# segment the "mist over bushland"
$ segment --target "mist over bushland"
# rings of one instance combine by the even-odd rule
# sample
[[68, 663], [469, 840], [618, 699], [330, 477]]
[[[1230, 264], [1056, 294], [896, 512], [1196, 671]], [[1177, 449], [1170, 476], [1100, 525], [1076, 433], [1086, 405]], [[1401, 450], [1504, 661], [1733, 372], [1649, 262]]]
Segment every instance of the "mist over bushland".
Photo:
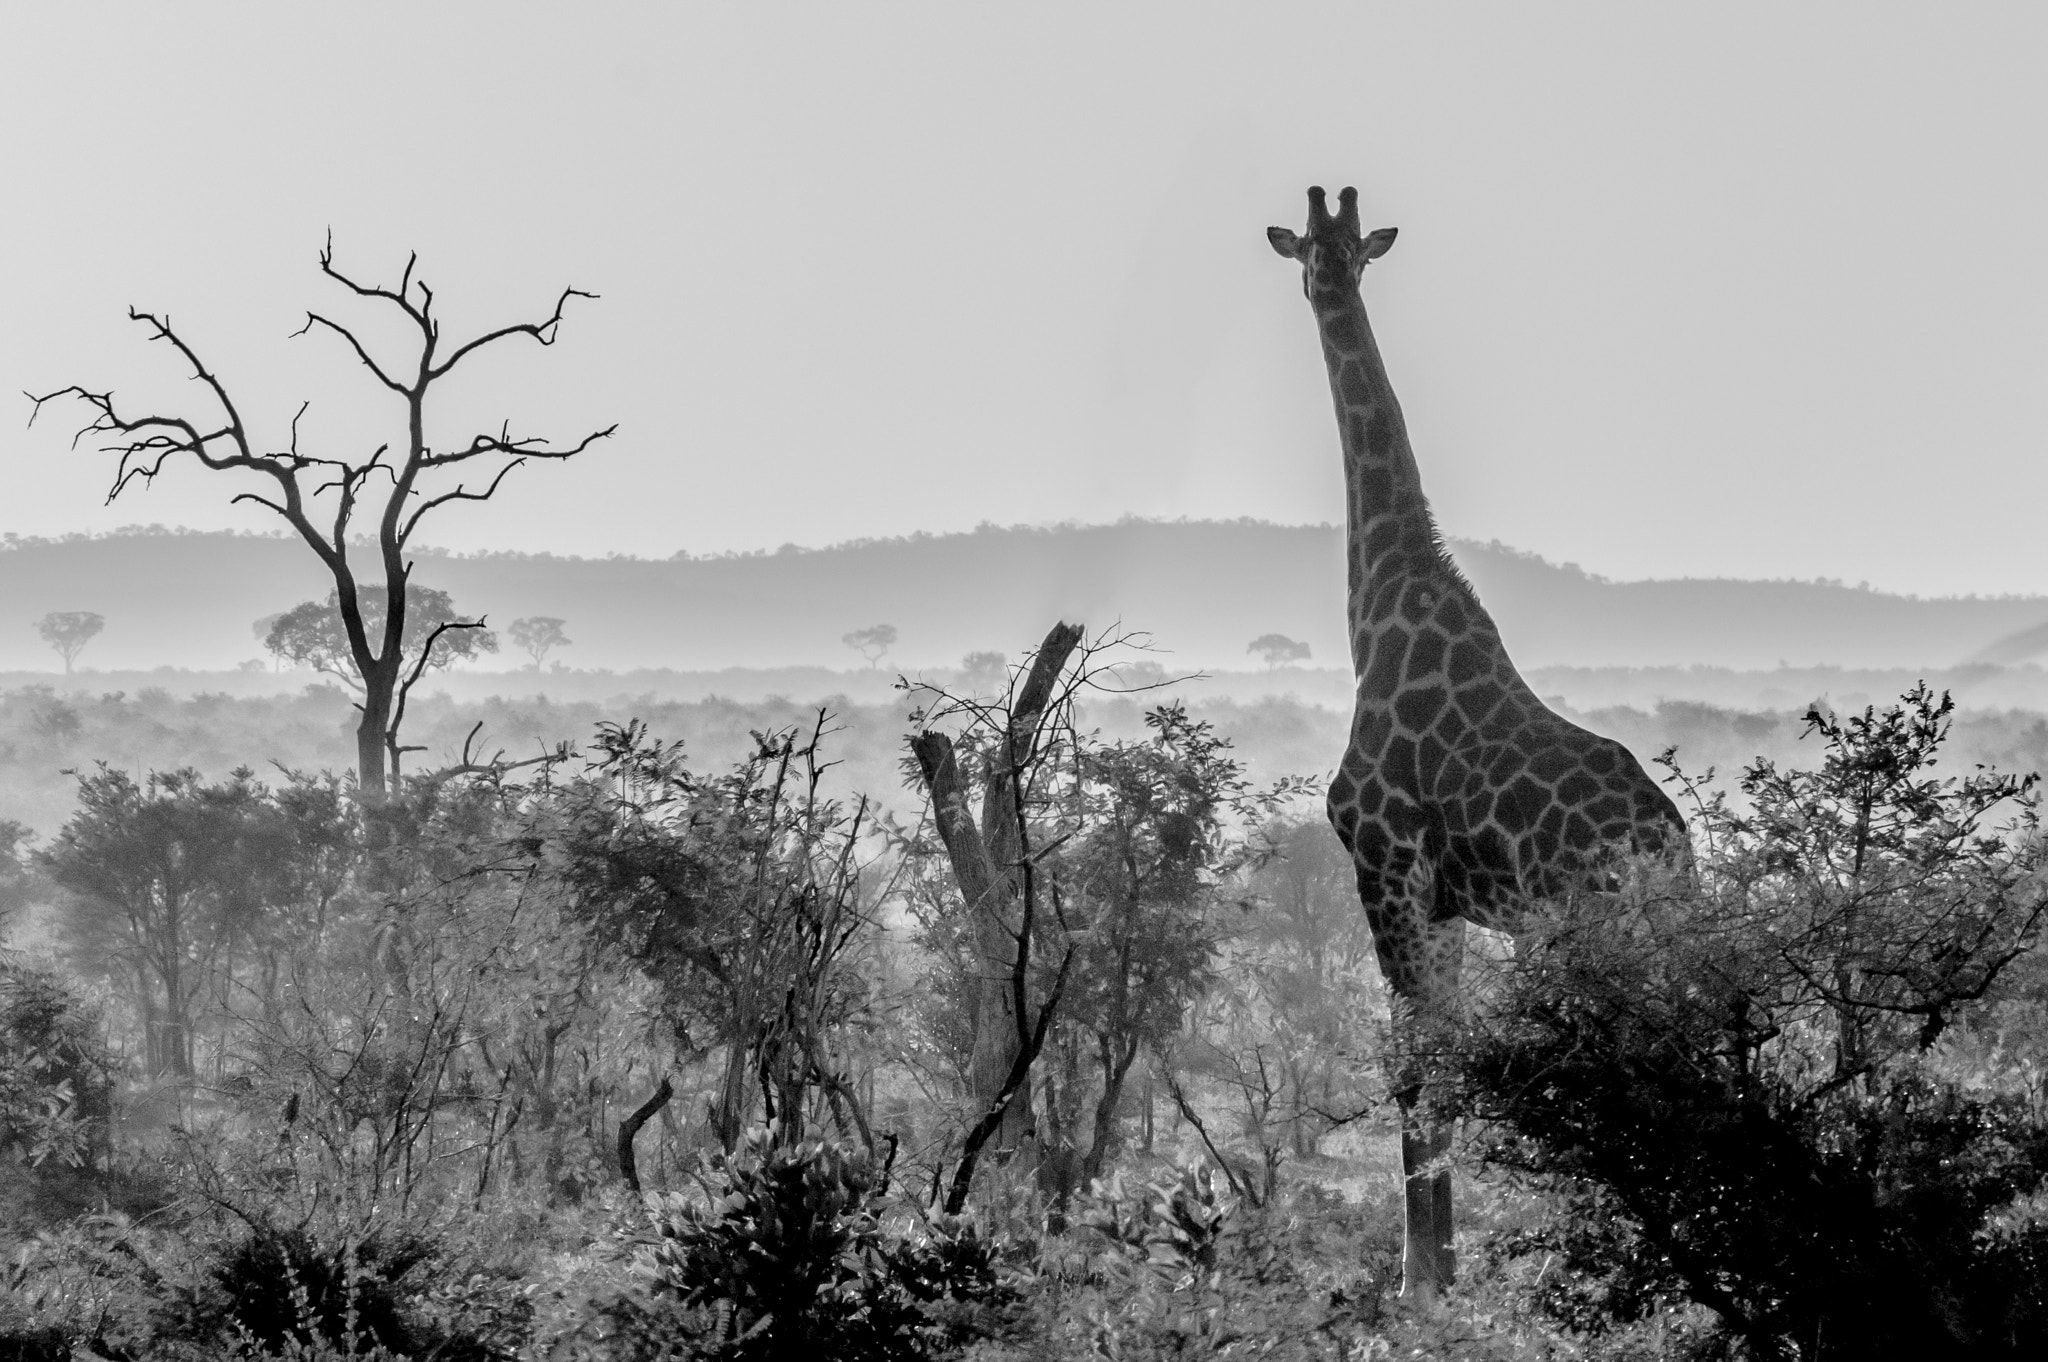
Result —
[[[348, 769], [354, 710], [342, 689], [324, 684], [271, 695], [178, 694], [161, 687], [99, 692], [34, 685], [0, 690], [0, 819], [14, 819], [47, 836], [72, 813], [77, 782], [67, 773], [102, 761], [135, 775], [190, 766], [215, 779], [245, 765], [272, 779], [280, 767], [305, 772]], [[640, 719], [655, 735], [684, 742], [692, 762], [713, 769], [739, 760], [752, 750], [752, 733], [811, 727], [827, 715], [834, 792], [866, 794], [885, 807], [913, 816], [923, 798], [904, 784], [902, 769], [912, 696], [884, 691], [883, 696], [827, 695], [820, 699], [707, 697], [692, 699], [624, 693], [601, 699], [530, 696], [455, 698], [442, 691], [415, 701], [407, 737], [427, 749], [410, 757], [409, 771], [430, 770], [455, 759], [476, 724], [478, 750], [520, 760], [565, 742], [584, 745], [600, 724]], [[1342, 749], [1349, 715], [1340, 708], [1291, 696], [1204, 698], [1198, 681], [1155, 692], [1096, 697], [1082, 707], [1083, 721], [1111, 740], [1142, 736], [1146, 710], [1173, 697], [1228, 738], [1254, 781], [1328, 773]], [[1729, 777], [1759, 755], [1795, 767], [1815, 759], [1802, 735], [1804, 706], [1754, 711], [1679, 700], [1644, 706], [1561, 707], [1570, 719], [1625, 743], [1645, 762], [1673, 746], [1684, 769], [1697, 775], [1714, 766]], [[2048, 716], [2025, 709], [1959, 712], [1943, 761], [1958, 774], [1979, 763], [2017, 772], [2048, 770]]]
[[[464, 555], [419, 549], [417, 579], [502, 628], [519, 616], [558, 616], [573, 642], [558, 659], [581, 670], [858, 667], [844, 635], [883, 622], [901, 635], [884, 667], [951, 666], [970, 651], [1017, 651], [1058, 618], [1146, 630], [1176, 667], [1248, 667], [1248, 642], [1274, 632], [1310, 644], [1312, 667], [1346, 668], [1341, 529], [1334, 526], [1128, 520], [1103, 526], [1005, 527], [748, 554], [588, 559], [509, 551]], [[1450, 540], [1520, 667], [1951, 668], [1977, 659], [2019, 665], [2047, 649], [2048, 599], [2031, 596], [1921, 599], [1832, 582], [1688, 580], [1617, 582], [1499, 544]], [[326, 594], [331, 585], [305, 547], [283, 536], [174, 532], [159, 528], [51, 540], [13, 539], [0, 552], [0, 621], [20, 620], [20, 629], [0, 627], [0, 670], [53, 668], [55, 660], [27, 625], [52, 610], [94, 610], [108, 627], [80, 657], [82, 667], [223, 669], [262, 655], [251, 622]], [[508, 651], [492, 664], [509, 669], [522, 659]]]

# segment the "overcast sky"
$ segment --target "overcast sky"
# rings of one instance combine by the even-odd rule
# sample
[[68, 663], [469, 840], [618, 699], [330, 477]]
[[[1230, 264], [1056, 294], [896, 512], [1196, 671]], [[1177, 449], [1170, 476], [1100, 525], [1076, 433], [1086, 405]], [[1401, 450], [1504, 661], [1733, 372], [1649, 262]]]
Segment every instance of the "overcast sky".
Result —
[[[449, 399], [441, 439], [498, 423], [568, 438], [616, 420], [618, 436], [571, 465], [522, 468], [488, 509], [452, 507], [431, 534], [442, 545], [656, 556], [1123, 515], [1340, 519], [1340, 466], [1322, 365], [1296, 271], [1266, 248], [1267, 224], [1302, 225], [1307, 184], [1359, 185], [1367, 219], [1402, 229], [1365, 291], [1441, 522], [1450, 535], [1502, 541], [1612, 576], [1827, 576], [1919, 593], [2048, 591], [2039, 531], [2048, 467], [2048, 5], [1103, 4], [1074, 5], [12, 5], [1, 42], [0, 389], [47, 390], [76, 380], [199, 411], [169, 352], [123, 318], [128, 304], [169, 312], [274, 445], [303, 397], [309, 447], [357, 451], [392, 409], [331, 338], [287, 339], [310, 307], [362, 318], [315, 270], [329, 228], [341, 267], [389, 282], [415, 250], [452, 334], [545, 314], [566, 283], [603, 295], [572, 306], [558, 346], [484, 357]], [[220, 479], [184, 468], [105, 507], [108, 461], [66, 448], [77, 413], [53, 410], [29, 430], [24, 400], [0, 427], [0, 530], [41, 535], [138, 523], [273, 529]]]

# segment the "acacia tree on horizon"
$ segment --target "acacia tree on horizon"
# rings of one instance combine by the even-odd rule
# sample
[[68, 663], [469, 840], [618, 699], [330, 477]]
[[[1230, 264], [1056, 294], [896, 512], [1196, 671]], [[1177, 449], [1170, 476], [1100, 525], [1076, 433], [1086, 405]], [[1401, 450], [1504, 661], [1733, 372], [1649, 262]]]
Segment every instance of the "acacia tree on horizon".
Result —
[[[415, 650], [405, 648], [410, 541], [426, 513], [454, 502], [489, 500], [512, 470], [530, 459], [567, 460], [617, 430], [612, 425], [559, 448], [543, 437], [511, 437], [507, 421], [494, 433], [473, 433], [467, 443], [436, 446], [428, 440], [426, 408], [430, 391], [473, 352], [517, 335], [553, 346], [569, 299], [598, 295], [564, 287], [546, 320], [505, 325], [443, 350], [434, 292], [415, 276], [417, 254], [410, 256], [396, 288], [362, 284], [335, 267], [331, 235], [318, 255], [321, 273], [357, 297], [395, 307], [418, 335], [417, 352], [398, 367], [380, 363], [352, 328], [312, 310], [295, 336], [318, 330], [340, 337], [373, 377], [403, 402], [405, 434], [363, 458], [314, 456], [300, 451], [299, 421], [308, 407], [301, 403], [284, 451], [262, 452], [224, 384], [162, 316], [130, 307], [128, 316], [173, 347], [219, 408], [211, 416], [124, 413], [111, 393], [74, 384], [34, 397], [31, 424], [46, 403], [65, 397], [81, 400], [95, 413], [72, 443], [90, 441], [120, 457], [108, 503], [134, 482], [149, 483], [176, 456], [189, 455], [210, 471], [248, 470], [272, 482], [268, 492], [240, 491], [231, 502], [250, 501], [281, 516], [320, 559], [331, 575], [352, 664], [363, 682], [357, 737], [357, 780], [363, 801], [381, 805], [397, 786], [403, 752], [399, 736], [403, 693], [423, 673], [443, 633], [483, 628], [481, 619], [444, 620]], [[377, 568], [368, 587], [359, 582], [348, 556], [348, 533], [359, 511], [374, 513]], [[421, 479], [478, 460], [489, 478], [429, 491]], [[381, 586], [384, 603], [380, 630], [365, 626], [364, 592]]]
[[104, 617], [92, 611], [63, 611], [46, 614], [36, 622], [35, 627], [43, 641], [57, 651], [62, 658], [66, 675], [73, 674], [76, 655], [104, 629]]

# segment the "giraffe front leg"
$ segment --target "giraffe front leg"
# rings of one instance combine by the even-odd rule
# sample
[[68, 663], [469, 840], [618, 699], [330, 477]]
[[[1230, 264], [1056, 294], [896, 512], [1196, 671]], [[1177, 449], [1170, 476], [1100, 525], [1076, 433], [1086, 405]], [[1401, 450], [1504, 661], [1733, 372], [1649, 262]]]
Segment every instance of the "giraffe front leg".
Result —
[[1454, 996], [1463, 938], [1462, 922], [1434, 923], [1436, 877], [1434, 867], [1419, 846], [1354, 847], [1362, 899], [1368, 911], [1382, 973], [1401, 1005], [1397, 1013], [1397, 1065], [1393, 1086], [1400, 1117], [1404, 1220], [1401, 1300], [1430, 1311], [1452, 1280], [1454, 1271], [1452, 1190], [1448, 1158], [1450, 1127], [1431, 1118], [1424, 1100], [1432, 1031], [1446, 1018]]
[[1401, 1300], [1426, 1310], [1431, 1309], [1450, 1282], [1448, 1240], [1451, 1227], [1451, 1209], [1447, 1170], [1439, 1168], [1441, 1155], [1448, 1146], [1447, 1133], [1411, 1104], [1401, 1108], [1401, 1145], [1404, 1185], [1404, 1234]]

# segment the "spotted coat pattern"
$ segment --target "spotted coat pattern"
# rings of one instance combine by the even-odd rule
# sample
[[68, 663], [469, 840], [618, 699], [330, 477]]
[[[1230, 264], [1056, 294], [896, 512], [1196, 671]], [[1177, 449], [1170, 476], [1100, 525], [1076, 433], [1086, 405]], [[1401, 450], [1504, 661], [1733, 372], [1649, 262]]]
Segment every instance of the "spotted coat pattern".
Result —
[[[1455, 1005], [1466, 923], [1511, 931], [1535, 902], [1585, 883], [1596, 853], [1614, 842], [1645, 848], [1684, 843], [1684, 826], [1676, 807], [1625, 747], [1567, 721], [1544, 706], [1513, 667], [1493, 622], [1443, 548], [1425, 498], [1403, 418], [1377, 348], [1359, 291], [1363, 268], [1393, 244], [1393, 229], [1360, 233], [1355, 190], [1344, 189], [1334, 218], [1319, 187], [1311, 190], [1308, 234], [1272, 227], [1268, 237], [1279, 254], [1298, 261], [1323, 344], [1343, 450], [1347, 491], [1348, 606], [1357, 689], [1349, 744], [1329, 789], [1328, 815], [1354, 862], [1360, 896], [1387, 984], [1419, 1014], [1442, 1014]], [[1416, 1074], [1399, 1084], [1405, 1198], [1402, 1296], [1427, 1303], [1454, 1280], [1449, 1131], [1420, 1118]]]
[[1329, 215], [1322, 189], [1312, 189], [1309, 234], [1270, 229], [1276, 251], [1299, 261], [1323, 343], [1344, 453], [1348, 506], [1348, 603], [1357, 690], [1350, 739], [1328, 795], [1328, 815], [1351, 856], [1383, 971], [1392, 989], [1420, 1007], [1449, 1002], [1462, 941], [1457, 921], [1510, 931], [1531, 902], [1581, 884], [1591, 855], [1612, 842], [1658, 847], [1684, 831], [1676, 806], [1623, 745], [1574, 725], [1544, 706], [1513, 666], [1493, 621], [1441, 545], [1421, 484], [1398, 401], [1384, 369], [1359, 291], [1362, 268], [1392, 245], [1392, 228], [1359, 235], [1355, 189], [1342, 190], [1338, 215]]

